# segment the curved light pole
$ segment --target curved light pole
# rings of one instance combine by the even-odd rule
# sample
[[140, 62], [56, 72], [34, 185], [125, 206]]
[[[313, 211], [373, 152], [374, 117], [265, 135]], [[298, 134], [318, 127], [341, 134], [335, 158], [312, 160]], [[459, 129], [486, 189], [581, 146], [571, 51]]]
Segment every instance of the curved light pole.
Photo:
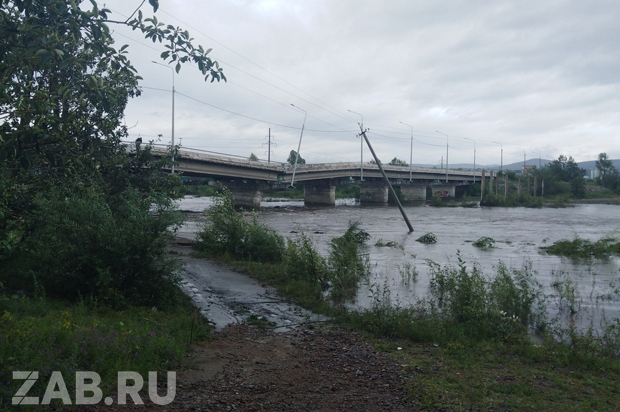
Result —
[[448, 135], [442, 132], [438, 131], [435, 132], [445, 135], [447, 139], [446, 148], [446, 182], [448, 182], [448, 165], [449, 145], [449, 139]]
[[410, 173], [410, 177], [409, 182], [412, 182], [412, 160], [413, 140], [413, 128], [412, 126], [401, 121], [399, 122], [402, 124], [408, 126], [411, 128], [411, 141], [410, 158], [409, 169]]
[[296, 109], [300, 110], [305, 113], [304, 120], [302, 126], [298, 148], [296, 155], [293, 172], [290, 188], [294, 188], [294, 182], [296, 170], [297, 165], [299, 157], [299, 153], [304, 130], [305, 126], [305, 121], [307, 116], [307, 112], [291, 103], [291, 106], [295, 107]]
[[[165, 67], [172, 70], [172, 127], [171, 142], [173, 152], [174, 150], [174, 136], [175, 128], [174, 124], [175, 116], [175, 98], [174, 75], [175, 70], [171, 67], [160, 63], [155, 61], [152, 61], [152, 63]], [[172, 159], [171, 173], [174, 173], [174, 156], [173, 154]]]
[[[363, 181], [363, 139], [360, 135], [360, 181]], [[363, 115], [348, 109], [347, 111], [359, 115], [361, 118], [361, 123], [359, 124], [363, 130]]]
[[498, 144], [499, 144], [501, 149], [500, 162], [500, 170], [503, 170], [503, 147], [502, 143], [494, 141], [492, 141], [493, 143]]
[[474, 178], [473, 183], [477, 182], [476, 181], [476, 144], [474, 140], [472, 139], [463, 137], [463, 139], [471, 141], [474, 143]]

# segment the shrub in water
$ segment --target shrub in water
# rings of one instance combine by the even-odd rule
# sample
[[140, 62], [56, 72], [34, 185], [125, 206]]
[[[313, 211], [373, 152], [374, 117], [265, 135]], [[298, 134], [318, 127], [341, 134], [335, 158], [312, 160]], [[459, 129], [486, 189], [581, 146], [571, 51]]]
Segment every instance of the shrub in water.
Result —
[[213, 206], [206, 211], [206, 220], [197, 235], [198, 241], [196, 247], [212, 256], [221, 256], [228, 255], [238, 258], [267, 263], [282, 262], [284, 250], [284, 239], [273, 230], [259, 223], [255, 214], [249, 220], [244, 217], [242, 212], [238, 212], [234, 207], [232, 194], [227, 190], [222, 190], [222, 192], [214, 197]]
[[415, 240], [417, 241], [424, 244], [433, 244], [437, 243], [437, 238], [435, 234], [431, 233], [428, 233], [422, 236]]
[[477, 241], [473, 242], [473, 246], [474, 246], [481, 249], [486, 249], [493, 248], [494, 246], [495, 241], [493, 238], [487, 237], [482, 237], [477, 240]]
[[358, 227], [358, 223], [351, 223], [347, 231], [343, 236], [332, 239], [328, 262], [331, 267], [330, 274], [330, 279], [332, 287], [330, 293], [330, 297], [337, 302], [352, 298], [358, 290], [359, 281], [370, 273], [368, 258], [367, 255], [362, 255], [359, 250], [359, 235], [362, 231]]
[[297, 239], [287, 241], [287, 245], [284, 256], [284, 260], [287, 276], [295, 280], [302, 281], [312, 285], [318, 285], [320, 291], [324, 291], [328, 289], [329, 285], [329, 271], [327, 265], [326, 259], [320, 255], [314, 246], [312, 239], [302, 232]]

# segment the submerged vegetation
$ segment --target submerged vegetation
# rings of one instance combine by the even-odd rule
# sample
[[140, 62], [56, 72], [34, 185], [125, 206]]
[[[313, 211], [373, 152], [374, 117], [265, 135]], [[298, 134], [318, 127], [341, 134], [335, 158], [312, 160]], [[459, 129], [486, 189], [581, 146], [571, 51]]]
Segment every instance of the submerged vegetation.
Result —
[[371, 235], [360, 229], [358, 223], [351, 223], [344, 235], [331, 240], [329, 254], [325, 257], [319, 254], [311, 238], [303, 232], [295, 239], [284, 239], [273, 230], [258, 222], [255, 212], [248, 216], [234, 208], [232, 196], [226, 189], [215, 196], [213, 205], [206, 213], [207, 219], [198, 233], [196, 248], [207, 256], [250, 262], [280, 265], [279, 269], [289, 281], [300, 286], [309, 293], [309, 296], [319, 300], [327, 293], [333, 302], [342, 302], [353, 297], [357, 291], [360, 280], [366, 277], [370, 271], [367, 256], [360, 253], [360, 248]]
[[424, 244], [433, 244], [437, 243], [437, 238], [435, 234], [433, 233], [428, 233], [416, 239], [416, 241]]
[[495, 241], [493, 238], [487, 237], [482, 237], [472, 243], [472, 245], [480, 249], [482, 249], [486, 250], [494, 247]]
[[601, 259], [608, 258], [613, 255], [620, 256], [620, 240], [614, 237], [606, 237], [594, 242], [577, 236], [572, 240], [561, 240], [554, 243], [553, 245], [541, 247], [541, 250], [546, 253], [580, 259], [587, 259], [594, 258]]

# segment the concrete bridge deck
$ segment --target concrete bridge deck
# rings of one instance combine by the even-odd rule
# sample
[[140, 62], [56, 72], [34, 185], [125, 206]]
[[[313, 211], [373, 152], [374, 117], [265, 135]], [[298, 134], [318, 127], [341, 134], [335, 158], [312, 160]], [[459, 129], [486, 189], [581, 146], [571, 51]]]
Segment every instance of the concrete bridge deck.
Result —
[[[211, 178], [232, 190], [237, 205], [253, 207], [259, 206], [264, 190], [280, 190], [290, 186], [293, 175], [293, 166], [288, 163], [253, 161], [246, 158], [189, 150], [179, 150], [175, 170], [189, 176]], [[303, 183], [305, 190], [305, 200], [307, 204], [335, 205], [335, 186], [345, 184], [359, 184], [361, 188], [361, 202], [388, 203], [388, 187], [377, 165], [373, 163], [363, 163], [363, 181], [361, 177], [360, 163], [350, 162], [339, 163], [307, 164], [298, 164], [295, 173], [295, 183]], [[427, 187], [431, 188], [434, 195], [445, 197], [455, 197], [455, 190], [457, 186], [469, 185], [481, 179], [481, 172], [472, 170], [448, 169], [446, 182], [446, 169], [395, 166], [384, 163], [383, 167], [392, 185], [399, 187], [404, 201], [423, 201], [427, 199]], [[167, 150], [153, 146], [153, 154], [164, 155]]]

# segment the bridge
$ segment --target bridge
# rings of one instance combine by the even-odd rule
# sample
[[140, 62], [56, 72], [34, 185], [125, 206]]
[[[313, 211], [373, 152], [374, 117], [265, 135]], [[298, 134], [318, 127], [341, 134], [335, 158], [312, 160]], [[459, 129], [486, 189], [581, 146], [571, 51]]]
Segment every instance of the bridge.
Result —
[[[258, 161], [253, 161], [246, 158], [195, 150], [179, 150], [175, 170], [181, 172], [186, 176], [210, 178], [229, 188], [234, 196], [236, 206], [259, 207], [264, 191], [280, 190], [290, 187], [294, 175], [294, 183], [304, 183], [304, 202], [309, 205], [335, 205], [335, 186], [356, 184], [361, 186], [360, 201], [364, 203], [388, 203], [388, 186], [377, 165], [373, 163], [350, 163], [298, 164], [294, 174], [293, 166], [287, 163]], [[485, 173], [473, 170], [449, 169], [446, 175], [446, 169], [395, 166], [387, 164], [382, 164], [390, 183], [400, 191], [401, 202], [427, 201], [427, 187], [431, 188], [433, 196], [456, 197], [458, 188], [466, 187], [485, 178]], [[165, 150], [153, 146], [152, 153], [161, 155], [166, 154]], [[485, 179], [493, 179], [492, 172]]]

